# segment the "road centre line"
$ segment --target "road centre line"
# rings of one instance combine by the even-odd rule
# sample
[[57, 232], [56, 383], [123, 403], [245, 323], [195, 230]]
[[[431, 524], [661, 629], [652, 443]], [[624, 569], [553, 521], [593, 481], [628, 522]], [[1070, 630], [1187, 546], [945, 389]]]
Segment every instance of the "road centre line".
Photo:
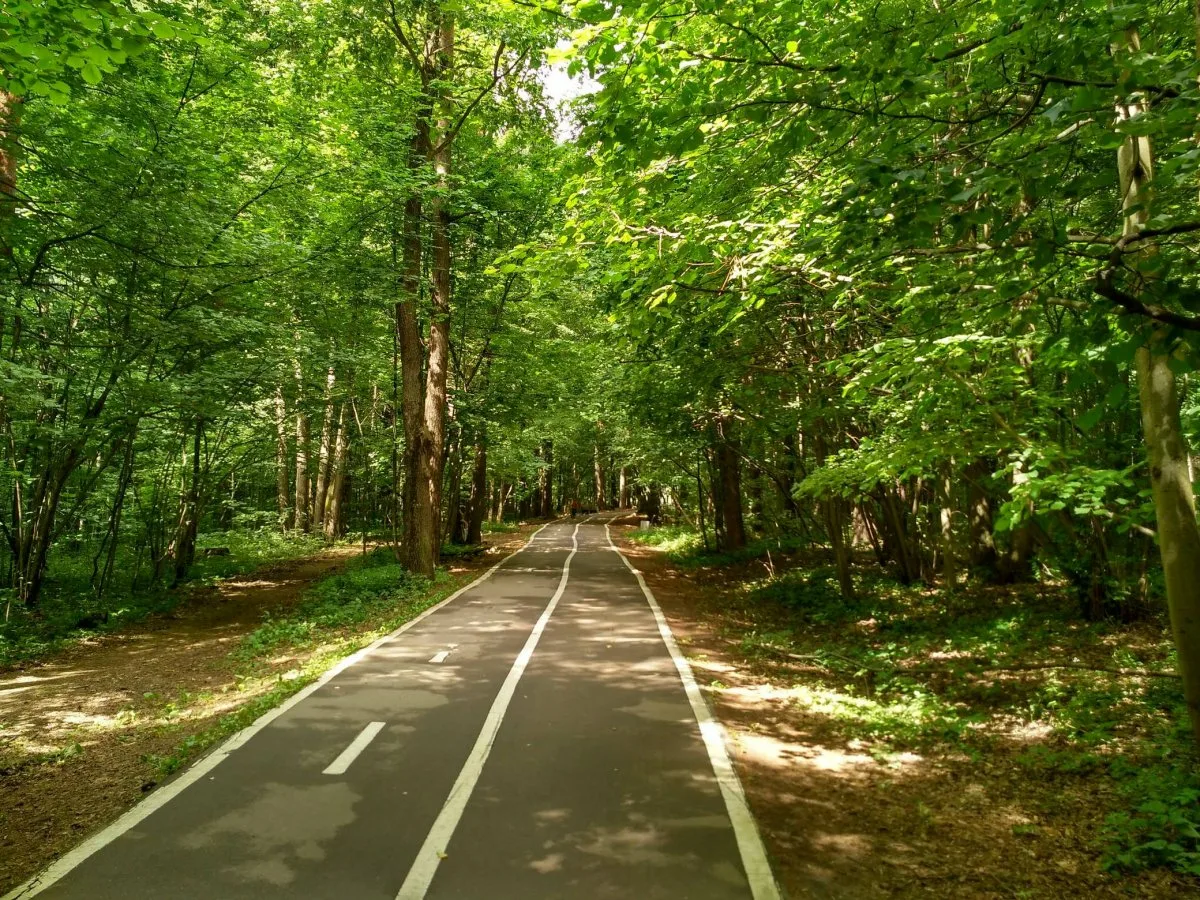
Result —
[[564, 564], [558, 587], [533, 629], [502, 685], [485, 720], [483, 727], [439, 814], [421, 847], [397, 895], [397, 900], [422, 900], [425, 896], [489, 756], [501, 724], [519, 682], [535, 650], [545, 628], [567, 586], [571, 561], [578, 551], [578, 535], [582, 522], [576, 525], [572, 537], [572, 549]]
[[429, 661], [432, 663], [443, 663], [451, 651], [447, 650], [442, 650], [435, 654]]
[[660, 634], [676, 667], [696, 719], [734, 831], [737, 844], [754, 900], [780, 900], [781, 895], [770, 867], [766, 852], [742, 787], [727, 750], [725, 729], [713, 714], [699, 688], [689, 664], [680, 651], [665, 616], [643, 576], [613, 542], [608, 522], [604, 524], [608, 544], [634, 575], [656, 619]]
[[382, 645], [400, 636], [423, 620], [490, 578], [506, 562], [530, 547], [551, 522], [544, 525], [532, 534], [524, 545], [498, 562], [481, 576], [373, 643], [348, 656], [315, 681], [232, 736], [213, 751], [199, 760], [175, 779], [160, 787], [110, 825], [78, 845], [51, 865], [4, 895], [0, 900], [24, 900], [44, 891], [105, 846], [135, 827], [186, 789], [206, 776], [234, 751], [245, 744], [274, 720], [310, 696], [348, 668], [359, 662]]
[[323, 774], [330, 775], [340, 775], [345, 773], [349, 767], [385, 726], [386, 722], [376, 721], [368, 724], [331, 764], [323, 770]]

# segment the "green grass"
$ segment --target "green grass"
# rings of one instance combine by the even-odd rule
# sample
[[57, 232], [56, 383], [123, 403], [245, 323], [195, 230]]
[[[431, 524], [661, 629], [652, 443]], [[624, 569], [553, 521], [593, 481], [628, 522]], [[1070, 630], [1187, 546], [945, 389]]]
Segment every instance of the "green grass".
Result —
[[342, 572], [319, 581], [303, 595], [299, 603], [282, 613], [272, 615], [258, 628], [244, 638], [235, 652], [235, 658], [245, 661], [264, 656], [285, 647], [291, 650], [307, 648], [327, 641], [348, 629], [370, 622], [377, 628], [392, 622], [401, 623], [433, 602], [428, 599], [439, 594], [430, 587], [442, 587], [451, 582], [450, 576], [440, 569], [433, 581], [407, 572], [395, 559], [390, 547], [379, 547], [364, 557], [357, 557], [349, 562]]

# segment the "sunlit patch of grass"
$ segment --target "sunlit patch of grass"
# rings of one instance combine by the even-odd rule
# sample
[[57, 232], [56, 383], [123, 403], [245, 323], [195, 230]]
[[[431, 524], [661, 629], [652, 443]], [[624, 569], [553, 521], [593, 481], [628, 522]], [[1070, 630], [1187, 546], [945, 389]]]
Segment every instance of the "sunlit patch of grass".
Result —
[[701, 537], [698, 531], [686, 526], [671, 525], [655, 527], [645, 530], [637, 530], [630, 532], [629, 537], [633, 540], [650, 548], [667, 554], [673, 558], [682, 558], [702, 545]]

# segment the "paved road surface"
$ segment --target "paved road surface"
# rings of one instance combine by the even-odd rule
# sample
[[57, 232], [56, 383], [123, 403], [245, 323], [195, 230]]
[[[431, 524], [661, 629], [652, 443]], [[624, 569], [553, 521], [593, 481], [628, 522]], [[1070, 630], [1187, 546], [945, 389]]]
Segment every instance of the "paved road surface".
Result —
[[581, 523], [554, 522], [488, 576], [403, 631], [383, 641], [159, 791], [121, 820], [9, 897], [145, 900], [165, 898], [273, 898], [533, 900], [537, 898], [631, 898], [635, 900], [774, 900], [778, 893], [716, 728], [684, 664], [666, 643], [656, 606], [612, 544], [601, 516]]

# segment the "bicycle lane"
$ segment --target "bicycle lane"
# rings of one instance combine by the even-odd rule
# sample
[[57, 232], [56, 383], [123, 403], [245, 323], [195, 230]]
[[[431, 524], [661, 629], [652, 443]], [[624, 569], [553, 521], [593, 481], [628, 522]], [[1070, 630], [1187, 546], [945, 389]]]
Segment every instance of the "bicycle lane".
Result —
[[435, 819], [509, 670], [560, 583], [573, 543], [574, 524], [553, 523], [505, 561], [490, 576], [398, 634], [394, 634], [252, 734], [216, 751], [219, 766], [201, 760], [181, 779], [182, 791], [169, 784], [134, 810], [8, 897], [85, 898], [89, 900], [222, 897], [391, 898]]
[[721, 735], [649, 595], [608, 538], [604, 525], [584, 525], [567, 588], [522, 678], [463, 815], [420, 879], [411, 872], [399, 900], [578, 898], [696, 898], [700, 900], [777, 900], [779, 895], [755, 827], [721, 741]]

